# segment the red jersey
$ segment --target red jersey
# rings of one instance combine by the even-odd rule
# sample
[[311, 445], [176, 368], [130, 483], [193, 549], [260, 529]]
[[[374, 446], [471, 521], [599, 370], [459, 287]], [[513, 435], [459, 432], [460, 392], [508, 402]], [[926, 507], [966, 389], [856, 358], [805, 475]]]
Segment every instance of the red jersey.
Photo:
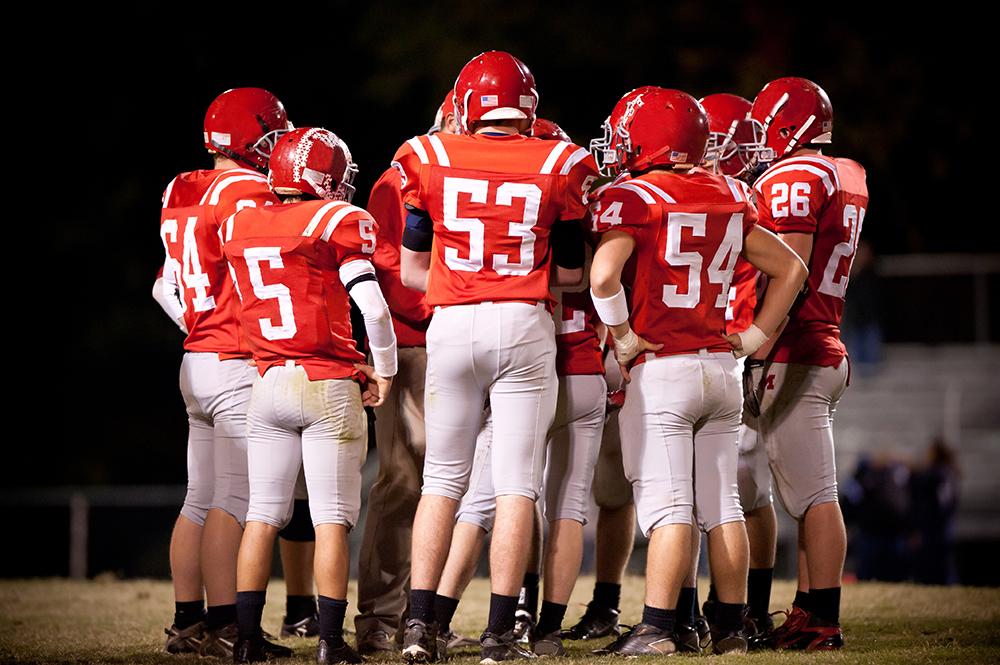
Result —
[[735, 265], [742, 250], [744, 238], [755, 225], [757, 217], [749, 188], [739, 180], [698, 169], [685, 173], [651, 173], [619, 182], [607, 188], [592, 206], [594, 224], [599, 233], [617, 229], [634, 237], [635, 274], [632, 284], [630, 323], [636, 334], [651, 342], [665, 345], [660, 351], [639, 356], [635, 362], [643, 362], [647, 357], [691, 353], [704, 349], [711, 351], [731, 351], [731, 346], [726, 340], [726, 315]]
[[434, 236], [426, 301], [433, 306], [470, 304], [488, 301], [550, 301], [549, 278], [551, 257], [549, 239], [552, 226], [560, 220], [575, 220], [585, 217], [585, 194], [597, 176], [596, 165], [588, 150], [564, 141], [551, 141], [519, 135], [433, 135], [410, 138], [397, 152], [392, 164], [401, 171], [403, 202], [427, 212], [433, 222]]
[[338, 273], [349, 262], [370, 260], [375, 250], [375, 222], [366, 211], [342, 201], [307, 201], [274, 207], [243, 210], [225, 222], [225, 254], [234, 270], [236, 283], [242, 296], [241, 322], [261, 375], [272, 366], [291, 360], [304, 368], [310, 380], [347, 378], [354, 374], [354, 363], [366, 361], [352, 337], [349, 297]]
[[425, 334], [433, 310], [425, 302], [424, 294], [403, 285], [400, 275], [400, 249], [405, 226], [406, 212], [402, 201], [400, 173], [393, 167], [385, 171], [372, 188], [369, 199], [367, 209], [378, 223], [378, 240], [373, 260], [376, 268], [379, 284], [391, 312], [398, 347], [426, 346]]
[[605, 374], [601, 345], [595, 327], [599, 321], [588, 289], [580, 292], [564, 291], [559, 294], [554, 314], [556, 337], [556, 370], [558, 376], [574, 375]]
[[846, 355], [846, 349], [840, 339], [839, 329], [850, 272], [868, 203], [865, 169], [852, 160], [815, 155], [791, 156], [771, 166], [754, 185], [758, 195], [758, 208], [761, 224], [776, 233], [804, 233], [813, 235], [812, 253], [809, 262], [808, 292], [797, 300], [790, 312], [789, 321], [769, 356], [773, 361], [822, 366], [837, 366]]
[[223, 170], [201, 170], [180, 174], [171, 181], [163, 194], [160, 233], [165, 250], [165, 261], [161, 272], [168, 283], [177, 285], [185, 324], [189, 332], [184, 344], [186, 351], [219, 353], [222, 358], [249, 357], [249, 351], [241, 335], [238, 318], [240, 304], [231, 279], [218, 234], [220, 224], [239, 209], [267, 206], [278, 202], [270, 190], [265, 176], [249, 169], [236, 168]]

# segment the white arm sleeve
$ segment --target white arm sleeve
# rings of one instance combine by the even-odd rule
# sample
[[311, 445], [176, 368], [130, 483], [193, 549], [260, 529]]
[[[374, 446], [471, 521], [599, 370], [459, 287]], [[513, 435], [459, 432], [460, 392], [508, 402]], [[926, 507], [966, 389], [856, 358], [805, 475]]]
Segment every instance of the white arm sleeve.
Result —
[[[396, 340], [389, 309], [378, 284], [374, 278], [375, 274], [374, 266], [367, 260], [355, 260], [340, 267], [340, 278], [345, 287], [354, 282], [349, 294], [361, 311], [364, 319], [375, 370], [381, 377], [391, 377], [397, 373]], [[372, 277], [361, 281], [355, 281], [366, 274]]]
[[152, 294], [154, 298], [171, 320], [175, 322], [186, 335], [188, 331], [183, 317], [184, 309], [183, 305], [179, 299], [180, 296], [178, 286], [173, 279], [167, 279], [168, 272], [164, 270], [164, 276], [158, 277], [154, 283]]

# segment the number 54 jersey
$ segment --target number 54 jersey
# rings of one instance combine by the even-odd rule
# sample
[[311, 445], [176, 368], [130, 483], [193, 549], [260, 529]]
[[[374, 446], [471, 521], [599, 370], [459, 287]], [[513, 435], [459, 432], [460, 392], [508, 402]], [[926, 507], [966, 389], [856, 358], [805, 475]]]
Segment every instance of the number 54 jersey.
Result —
[[814, 236], [806, 294], [798, 299], [789, 314], [789, 321], [769, 357], [777, 362], [836, 367], [846, 355], [846, 349], [840, 339], [840, 325], [851, 268], [868, 204], [868, 194], [865, 171], [857, 162], [842, 158], [832, 158], [821, 155], [792, 156], [774, 164], [754, 183], [758, 194], [758, 211], [761, 225], [777, 233], [802, 233]]
[[591, 208], [595, 231], [602, 233], [617, 230], [631, 235], [635, 241], [630, 322], [636, 334], [651, 342], [665, 345], [660, 351], [639, 356], [634, 363], [643, 363], [648, 357], [695, 353], [703, 349], [713, 352], [732, 350], [726, 339], [726, 312], [730, 305], [732, 276], [746, 236], [757, 221], [752, 193], [746, 185], [728, 176], [716, 175], [701, 169], [693, 169], [686, 173], [652, 173], [619, 181], [603, 189]]
[[375, 250], [376, 223], [366, 211], [342, 201], [306, 201], [241, 211], [227, 219], [221, 230], [224, 246], [242, 302], [241, 323], [261, 376], [271, 367], [291, 360], [302, 366], [310, 380], [343, 379], [354, 375], [354, 363], [365, 362], [352, 337], [349, 297], [343, 282], [344, 275], [375, 273], [369, 261]]
[[562, 220], [581, 220], [586, 213], [585, 196], [597, 176], [596, 166], [588, 150], [564, 141], [548, 141], [520, 135], [434, 135], [414, 137], [402, 145], [392, 161], [401, 174], [403, 202], [427, 213], [432, 220], [434, 236], [426, 301], [432, 306], [471, 304], [487, 301], [550, 301], [549, 280], [551, 257], [549, 243], [552, 226]]

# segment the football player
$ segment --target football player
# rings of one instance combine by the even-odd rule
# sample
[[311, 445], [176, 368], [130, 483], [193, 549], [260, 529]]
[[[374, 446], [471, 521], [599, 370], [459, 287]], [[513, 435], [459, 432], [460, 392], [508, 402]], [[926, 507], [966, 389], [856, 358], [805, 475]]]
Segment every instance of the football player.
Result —
[[[624, 467], [633, 487], [639, 523], [649, 540], [643, 620], [601, 652], [627, 655], [676, 653], [674, 628], [679, 591], [690, 570], [692, 521], [708, 534], [712, 574], [719, 595], [711, 637], [715, 653], [746, 652], [742, 623], [746, 591], [747, 543], [736, 483], [737, 439], [741, 401], [735, 353], [753, 353], [780, 324], [805, 278], [807, 269], [791, 250], [770, 233], [755, 226], [756, 216], [748, 188], [741, 182], [696, 168], [704, 160], [708, 137], [707, 117], [698, 102], [682, 91], [651, 88], [632, 99], [615, 128], [615, 153], [632, 178], [607, 187], [592, 207], [594, 223], [603, 236], [591, 269], [592, 296], [601, 320], [610, 327], [625, 378], [630, 382], [620, 416]], [[772, 278], [759, 313], [748, 330], [726, 336], [725, 317], [734, 265], [740, 253]], [[631, 311], [621, 284], [623, 267], [636, 254]]]
[[[380, 177], [371, 190], [367, 208], [378, 223], [378, 240], [373, 260], [379, 282], [392, 314], [398, 345], [398, 372], [394, 381], [394, 389], [376, 410], [375, 429], [380, 468], [368, 496], [366, 523], [359, 554], [358, 575], [358, 614], [355, 619], [358, 650], [362, 655], [394, 650], [393, 635], [401, 637], [401, 621], [407, 605], [407, 589], [409, 585], [412, 525], [421, 486], [425, 443], [424, 430], [424, 385], [426, 366], [425, 334], [431, 313], [422, 293], [404, 286], [400, 277], [400, 250], [406, 215], [400, 189], [400, 171], [390, 166]], [[456, 133], [453, 100], [453, 91], [449, 90], [428, 133]]]
[[394, 156], [403, 177], [402, 191], [409, 213], [403, 239], [402, 276], [404, 283], [427, 292], [427, 302], [436, 309], [427, 333], [428, 362], [425, 401], [427, 443], [423, 491], [414, 525], [410, 614], [404, 637], [404, 659], [413, 662], [437, 658], [434, 600], [452, 534], [456, 508], [468, 486], [484, 404], [488, 397], [493, 418], [492, 471], [498, 512], [491, 549], [491, 598], [489, 623], [480, 643], [483, 663], [532, 656], [517, 645], [513, 633], [518, 596], [527, 560], [534, 508], [539, 493], [546, 435], [556, 409], [554, 322], [548, 309], [551, 262], [557, 263], [556, 283], [573, 284], [582, 279], [582, 234], [583, 198], [597, 171], [587, 150], [562, 141], [554, 142], [528, 137], [538, 100], [533, 77], [523, 63], [506, 52], [486, 52], [469, 61], [455, 81], [455, 106], [462, 134], [413, 137]]
[[[767, 146], [774, 151], [776, 160], [755, 183], [761, 225], [774, 230], [810, 267], [807, 292], [797, 301], [786, 325], [771, 350], [764, 349], [753, 363], [748, 400], [760, 405], [754, 428], [758, 439], [767, 452], [775, 489], [786, 511], [799, 523], [798, 593], [786, 622], [772, 635], [771, 644], [780, 649], [838, 649], [844, 644], [839, 619], [841, 581], [847, 538], [838, 499], [832, 429], [832, 415], [849, 382], [849, 364], [839, 328], [851, 268], [868, 203], [865, 170], [855, 161], [822, 155], [821, 148], [832, 141], [832, 107], [826, 92], [807, 79], [788, 77], [769, 82], [755, 98], [750, 116], [764, 126]], [[762, 468], [745, 475], [746, 493], [757, 493], [756, 506], [769, 503], [769, 479]], [[773, 562], [773, 538], [769, 544]]]
[[[285, 108], [273, 94], [260, 88], [240, 88], [224, 92], [212, 102], [205, 116], [204, 145], [214, 158], [214, 169], [182, 173], [172, 180], [164, 192], [160, 231], [166, 261], [152, 291], [155, 299], [186, 334], [180, 382], [189, 420], [187, 495], [171, 539], [170, 557], [176, 602], [174, 625], [167, 629], [166, 650], [171, 653], [198, 651], [205, 656], [230, 656], [235, 627], [236, 558], [247, 508], [246, 413], [253, 377], [249, 351], [242, 339], [237, 319], [239, 306], [217, 234], [220, 223], [240, 208], [267, 206], [277, 202], [266, 183], [267, 157], [278, 136], [289, 127]], [[302, 577], [311, 601], [311, 573]], [[203, 611], [202, 587], [208, 600], [208, 612]], [[296, 568], [286, 561], [290, 577]]]
[[[315, 577], [318, 590], [320, 628], [317, 661], [321, 663], [362, 662], [342, 636], [348, 579], [348, 534], [360, 511], [361, 468], [367, 451], [367, 419], [363, 407], [382, 405], [397, 369], [396, 340], [387, 306], [379, 288], [371, 258], [375, 250], [376, 223], [367, 212], [350, 204], [356, 170], [345, 143], [327, 129], [307, 128], [290, 131], [279, 139], [271, 156], [268, 183], [283, 205], [243, 210], [228, 218], [220, 232], [242, 301], [240, 319], [258, 370], [247, 417], [250, 496], [246, 527], [239, 551], [237, 607], [239, 630], [233, 656], [235, 662], [258, 662], [269, 657], [260, 626], [275, 537], [291, 516], [297, 477], [304, 472], [316, 538]], [[357, 304], [363, 317], [375, 369], [366, 365], [352, 338], [349, 297]]]

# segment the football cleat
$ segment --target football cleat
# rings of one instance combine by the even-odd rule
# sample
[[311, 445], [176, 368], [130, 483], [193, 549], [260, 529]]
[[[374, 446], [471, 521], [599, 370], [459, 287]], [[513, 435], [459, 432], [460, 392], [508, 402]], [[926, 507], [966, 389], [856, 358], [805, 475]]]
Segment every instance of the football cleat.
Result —
[[357, 638], [357, 651], [363, 655], [371, 655], [379, 653], [398, 651], [398, 647], [385, 630], [378, 629], [367, 632], [364, 637]]
[[567, 653], [561, 639], [561, 631], [555, 631], [547, 635], [536, 637], [532, 644], [532, 651], [536, 656], [543, 657], [558, 657], [565, 656]]
[[198, 653], [201, 658], [221, 658], [228, 659], [233, 657], [234, 646], [238, 635], [238, 632], [236, 623], [232, 623], [215, 630], [210, 630], [206, 632], [206, 636], [199, 649]]
[[823, 620], [810, 613], [806, 612], [806, 618], [798, 623], [792, 628], [782, 634], [778, 640], [772, 641], [774, 648], [781, 650], [804, 650], [809, 651], [838, 650], [845, 646], [841, 626]]
[[280, 634], [280, 638], [297, 637], [316, 637], [319, 633], [319, 622], [317, 614], [313, 615], [297, 622], [290, 623], [286, 622], [287, 617], [283, 618]]
[[809, 619], [809, 613], [799, 607], [793, 605], [791, 611], [781, 611], [773, 613], [775, 614], [785, 614], [787, 619], [779, 626], [770, 631], [770, 635], [766, 638], [766, 646], [772, 649], [780, 648], [778, 645], [783, 643], [786, 635], [794, 632]]
[[665, 631], [649, 624], [639, 623], [604, 648], [593, 651], [594, 655], [618, 655], [630, 657], [644, 655], [672, 655], [678, 653], [673, 631]]
[[745, 654], [748, 649], [747, 640], [741, 628], [733, 631], [726, 631], [712, 630], [712, 652], [717, 655], [734, 654]]
[[404, 661], [408, 663], [423, 663], [434, 662], [438, 661], [437, 644], [437, 623], [427, 624], [417, 619], [409, 619], [406, 624], [403, 640], [402, 656]]
[[699, 644], [702, 650], [708, 649], [711, 644], [710, 624], [704, 616], [697, 616], [695, 619], [695, 628], [699, 636]]
[[290, 648], [269, 642], [262, 633], [260, 633], [248, 639], [236, 638], [232, 648], [232, 658], [234, 663], [245, 663], [264, 662], [280, 658], [292, 657], [293, 652]]
[[475, 646], [479, 646], [479, 641], [473, 638], [468, 637], [450, 630], [449, 632], [443, 634], [447, 641], [447, 648], [451, 650], [455, 649]]
[[354, 665], [364, 662], [360, 655], [349, 645], [341, 639], [339, 645], [333, 646], [321, 638], [318, 644], [316, 661], [321, 665], [331, 665], [339, 663], [346, 663]]
[[676, 625], [674, 630], [677, 649], [678, 653], [687, 653], [700, 654], [702, 650], [701, 640], [697, 625], [683, 623]]
[[762, 617], [754, 617], [747, 615], [744, 620], [743, 627], [743, 631], [748, 643], [749, 650], [759, 650], [769, 648], [768, 641], [774, 628], [774, 623], [769, 614]]
[[501, 636], [487, 631], [482, 634], [480, 641], [480, 648], [481, 656], [480, 665], [495, 665], [502, 661], [526, 659], [532, 659], [537, 657], [533, 652], [526, 649], [520, 644], [512, 629]]
[[169, 653], [173, 654], [190, 653], [197, 653], [201, 644], [205, 639], [206, 635], [206, 628], [204, 622], [200, 621], [184, 629], [178, 629], [175, 624], [163, 630], [167, 637], [165, 645], [165, 650]]
[[515, 624], [513, 629], [513, 633], [518, 642], [522, 644], [529, 644], [532, 642], [535, 626], [535, 622], [530, 612], [525, 609], [519, 608], [515, 613]]
[[619, 621], [619, 610], [602, 606], [591, 602], [587, 607], [586, 611], [577, 624], [562, 633], [563, 639], [578, 640], [584, 640], [597, 639], [611, 635], [620, 636]]

